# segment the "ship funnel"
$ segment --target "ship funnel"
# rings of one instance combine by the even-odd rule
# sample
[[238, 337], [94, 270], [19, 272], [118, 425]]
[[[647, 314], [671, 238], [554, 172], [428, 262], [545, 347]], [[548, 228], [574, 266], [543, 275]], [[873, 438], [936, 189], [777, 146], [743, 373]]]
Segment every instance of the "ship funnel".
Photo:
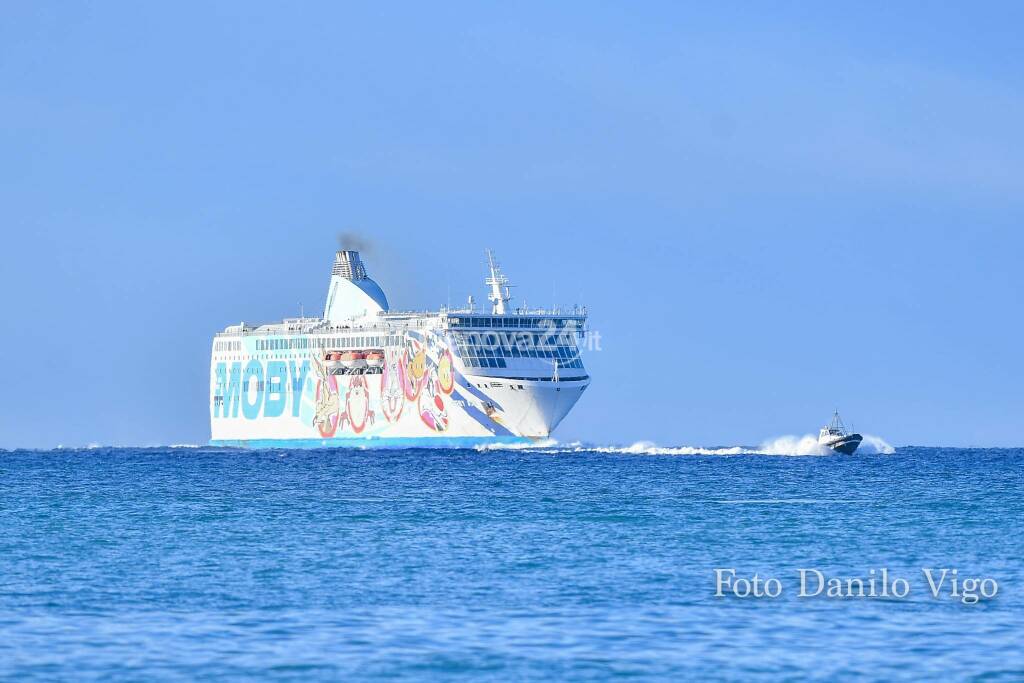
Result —
[[388, 310], [389, 305], [384, 293], [378, 284], [368, 276], [358, 251], [352, 250], [339, 250], [335, 254], [327, 300], [323, 317], [327, 320], [334, 322], [355, 318], [375, 315]]
[[352, 250], [340, 250], [336, 252], [334, 264], [332, 270], [332, 276], [337, 275], [349, 280], [359, 280], [367, 278], [366, 270], [360, 258], [358, 251]]

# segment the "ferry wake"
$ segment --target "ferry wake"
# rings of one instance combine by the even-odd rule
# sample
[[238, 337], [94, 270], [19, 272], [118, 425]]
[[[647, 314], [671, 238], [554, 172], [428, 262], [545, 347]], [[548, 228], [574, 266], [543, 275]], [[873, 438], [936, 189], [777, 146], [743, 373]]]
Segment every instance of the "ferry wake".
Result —
[[340, 250], [335, 255], [323, 316], [286, 319], [274, 324], [232, 324], [213, 338], [210, 379], [211, 445], [258, 447], [356, 447], [471, 446], [493, 443], [529, 443], [547, 438], [578, 401], [590, 380], [582, 362], [577, 341], [585, 335], [587, 309], [575, 306], [571, 311], [511, 308], [510, 284], [491, 253], [487, 252], [490, 311], [478, 311], [471, 296], [463, 309], [443, 308], [433, 312], [392, 312], [383, 289], [369, 276], [357, 250]]

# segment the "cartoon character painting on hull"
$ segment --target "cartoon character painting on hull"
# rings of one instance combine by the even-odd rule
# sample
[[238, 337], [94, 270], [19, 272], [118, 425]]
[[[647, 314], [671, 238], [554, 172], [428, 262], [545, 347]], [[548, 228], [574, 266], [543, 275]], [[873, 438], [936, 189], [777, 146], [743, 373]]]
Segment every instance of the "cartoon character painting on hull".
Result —
[[418, 404], [419, 413], [423, 422], [434, 431], [443, 432], [448, 428], [449, 417], [438, 378], [432, 372], [428, 377], [420, 394]]
[[450, 350], [444, 349], [438, 361], [437, 374], [438, 388], [445, 394], [451, 394], [454, 388], [454, 373], [453, 362]]
[[396, 352], [387, 352], [385, 364], [381, 376], [381, 409], [387, 422], [396, 422], [401, 416], [405, 400], [403, 385], [404, 385], [404, 366], [402, 355]]
[[504, 422], [498, 409], [491, 401], [484, 401], [482, 406], [484, 414], [498, 425], [504, 426]]
[[406, 350], [403, 355], [404, 377], [404, 391], [406, 399], [410, 401], [416, 401], [422, 389], [426, 372], [426, 364], [427, 360], [425, 348], [418, 342], [414, 341]]
[[[423, 335], [405, 339], [402, 346], [383, 349], [383, 364], [373, 368], [353, 368], [332, 363], [326, 359], [334, 353], [320, 348], [310, 355], [310, 364], [315, 371], [316, 381], [315, 388], [308, 400], [311, 409], [306, 418], [319, 436], [324, 439], [350, 439], [354, 437], [388, 437], [395, 433], [424, 435], [447, 432], [454, 428], [453, 420], [459, 420], [458, 406], [464, 405], [465, 398], [460, 395], [453, 353], [442, 340]], [[502, 421], [498, 411], [486, 403], [483, 409], [489, 420], [500, 425]]]
[[355, 433], [360, 434], [368, 424], [372, 425], [375, 421], [375, 413], [370, 407], [370, 392], [366, 377], [362, 375], [352, 375], [346, 395], [346, 409], [343, 419], [347, 418], [348, 424]]
[[341, 407], [340, 394], [335, 377], [329, 374], [324, 366], [314, 354], [312, 358], [318, 377], [315, 396], [315, 413], [313, 422], [322, 437], [329, 438], [334, 436], [341, 420]]

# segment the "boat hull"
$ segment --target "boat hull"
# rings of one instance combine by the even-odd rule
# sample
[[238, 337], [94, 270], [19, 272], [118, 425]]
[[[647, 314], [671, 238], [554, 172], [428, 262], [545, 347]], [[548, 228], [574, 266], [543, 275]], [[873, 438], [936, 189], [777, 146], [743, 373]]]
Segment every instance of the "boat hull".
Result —
[[[546, 359], [520, 359], [521, 368], [478, 368], [465, 365], [445, 330], [402, 330], [381, 352], [381, 368], [345, 369], [346, 360], [324, 362], [322, 349], [329, 344], [314, 334], [290, 340], [299, 352], [269, 354], [255, 345], [265, 339], [254, 335], [242, 337], [231, 358], [214, 357], [211, 364], [210, 405], [211, 445], [256, 448], [411, 447], [430, 446], [453, 448], [486, 444], [523, 444], [547, 438], [577, 401], [590, 382], [582, 367], [556, 380]], [[536, 376], [510, 376], [521, 372]]]
[[453, 449], [526, 445], [544, 442], [526, 437], [510, 436], [491, 436], [487, 437], [455, 436], [443, 437], [353, 438], [310, 439], [214, 439], [209, 441], [209, 446], [260, 450], [267, 449], [328, 449], [341, 448], [364, 449], [417, 449], [432, 448]]
[[823, 445], [832, 450], [841, 454], [850, 455], [854, 453], [862, 442], [863, 438], [860, 434], [851, 434], [824, 442]]

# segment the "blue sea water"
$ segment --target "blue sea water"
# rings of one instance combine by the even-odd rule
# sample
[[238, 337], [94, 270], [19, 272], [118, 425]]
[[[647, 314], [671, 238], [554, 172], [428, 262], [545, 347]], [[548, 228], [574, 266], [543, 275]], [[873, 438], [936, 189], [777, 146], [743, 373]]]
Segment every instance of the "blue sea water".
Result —
[[[1024, 504], [1021, 497], [1024, 450], [901, 448], [888, 455], [801, 457], [754, 455], [663, 455], [656, 451], [549, 447], [537, 450], [249, 451], [198, 448], [13, 451], [0, 453], [0, 675], [21, 680], [372, 679], [645, 679], [748, 680], [764, 679], [1021, 680], [1024, 676]], [[797, 597], [796, 569], [817, 568], [828, 576], [863, 577], [882, 568], [909, 581], [910, 593], [903, 599]], [[932, 598], [920, 568], [958, 568], [959, 575], [997, 579], [999, 594], [971, 605], [947, 596]], [[715, 597], [714, 568], [780, 578], [784, 593], [776, 599]]]

